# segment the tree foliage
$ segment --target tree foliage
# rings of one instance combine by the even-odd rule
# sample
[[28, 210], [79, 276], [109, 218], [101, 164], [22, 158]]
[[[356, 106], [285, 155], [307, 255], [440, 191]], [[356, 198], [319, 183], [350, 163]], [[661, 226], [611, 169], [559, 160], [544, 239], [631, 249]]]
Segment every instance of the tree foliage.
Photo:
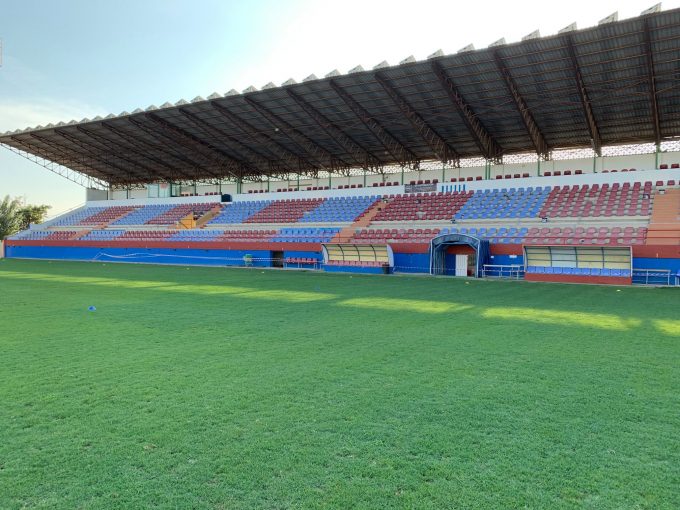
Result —
[[28, 228], [31, 223], [36, 224], [43, 222], [50, 206], [44, 205], [30, 205], [26, 204], [19, 198], [12, 198], [6, 195], [0, 203], [0, 240]]

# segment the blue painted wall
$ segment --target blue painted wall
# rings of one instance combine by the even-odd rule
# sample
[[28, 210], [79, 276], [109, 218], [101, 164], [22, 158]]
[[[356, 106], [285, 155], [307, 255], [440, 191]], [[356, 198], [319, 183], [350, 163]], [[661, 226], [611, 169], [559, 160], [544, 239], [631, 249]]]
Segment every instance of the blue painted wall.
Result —
[[299, 258], [313, 258], [318, 260], [322, 260], [322, 255], [320, 252], [308, 251], [284, 251], [284, 257]]
[[253, 266], [262, 267], [271, 267], [270, 251], [211, 250], [190, 249], [128, 248], [59, 247], [58, 247], [24, 246], [6, 246], [6, 258], [30, 258], [35, 259], [101, 261], [112, 262], [142, 262], [160, 264], [193, 265], [244, 266], [243, 255], [250, 254], [253, 258]]
[[523, 255], [514, 255], [516, 256], [508, 255], [494, 255], [492, 254], [490, 259], [489, 264], [498, 265], [523, 265], [524, 261], [523, 259]]
[[422, 253], [394, 253], [394, 271], [404, 273], [429, 273], [429, 253], [420, 254]]
[[645, 258], [634, 258], [633, 263], [633, 269], [667, 269], [676, 274], [680, 269], [680, 259]]

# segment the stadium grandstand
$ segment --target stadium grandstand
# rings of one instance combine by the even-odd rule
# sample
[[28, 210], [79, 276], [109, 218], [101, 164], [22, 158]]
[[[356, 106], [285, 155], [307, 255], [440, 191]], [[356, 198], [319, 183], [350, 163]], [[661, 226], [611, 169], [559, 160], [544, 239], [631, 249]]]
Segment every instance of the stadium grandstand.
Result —
[[410, 57], [395, 66], [384, 61], [368, 71], [358, 67], [345, 74], [334, 71], [327, 75], [220, 94], [77, 121], [63, 122], [0, 134], [0, 145], [86, 187], [86, 204], [4, 241], [4, 257], [292, 268], [338, 272], [403, 273], [511, 278], [556, 282], [675, 285], [680, 273], [680, 89], [676, 86], [680, 45], [680, 10], [651, 10], [634, 19], [608, 20], [581, 31], [572, 25], [549, 37], [530, 37], [511, 45], [502, 40], [482, 50], [467, 47], [450, 56], [437, 51], [421, 62]]

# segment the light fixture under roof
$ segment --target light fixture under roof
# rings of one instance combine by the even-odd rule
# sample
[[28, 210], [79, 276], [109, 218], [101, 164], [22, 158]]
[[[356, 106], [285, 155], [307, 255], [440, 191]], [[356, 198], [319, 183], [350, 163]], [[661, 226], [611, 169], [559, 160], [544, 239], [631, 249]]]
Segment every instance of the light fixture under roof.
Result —
[[473, 51], [475, 50], [474, 44], [470, 44], [462, 48], [457, 52], [458, 54]]
[[373, 70], [377, 70], [389, 67], [389, 63], [385, 60], [383, 60], [383, 61], [373, 67]]
[[225, 96], [233, 96], [241, 94], [236, 90], [232, 88], [226, 94], [225, 92]]
[[200, 102], [206, 100], [201, 96], [195, 96], [197, 97], [193, 98], [191, 102], [193, 103]]
[[570, 24], [563, 28], [558, 31], [558, 34], [568, 33], [569, 32], [576, 31], [577, 29], [577, 24], [578, 23], [574, 22]]
[[288, 86], [293, 85], [297, 83], [293, 78], [291, 78], [282, 83], [282, 86]]
[[444, 53], [442, 49], [439, 49], [433, 53], [429, 55], [428, 55], [427, 59], [431, 59], [440, 57], [444, 56]]
[[400, 61], [400, 65], [412, 63], [416, 62], [415, 56], [411, 55]]
[[661, 3], [657, 3], [657, 4], [641, 12], [641, 16], [644, 16], [657, 13], [661, 11], [662, 4]]
[[318, 79], [316, 75], [312, 73], [312, 74], [303, 79], [303, 82], [313, 81]]
[[494, 47], [506, 45], [506, 39], [503, 37], [490, 44], [489, 43], [489, 47]]
[[618, 21], [618, 10], [610, 15], [602, 19], [598, 22], [598, 26]]
[[359, 72], [363, 72], [364, 70], [364, 68], [360, 65], [358, 65], [348, 71], [348, 74], [358, 73]]
[[250, 93], [258, 91], [256, 90], [258, 89], [253, 86], [252, 85], [247, 88], [243, 90], [243, 93]]
[[216, 92], [214, 92], [208, 96], [207, 99], [209, 100], [218, 99], [222, 97]]
[[333, 70], [325, 75], [325, 78], [330, 78], [339, 76], [342, 74], [336, 69]]

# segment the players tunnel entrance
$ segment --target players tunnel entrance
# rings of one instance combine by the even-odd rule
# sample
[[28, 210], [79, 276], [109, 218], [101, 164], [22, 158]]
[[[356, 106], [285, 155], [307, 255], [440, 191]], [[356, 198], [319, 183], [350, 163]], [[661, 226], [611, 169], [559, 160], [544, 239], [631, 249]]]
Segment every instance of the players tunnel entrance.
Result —
[[460, 234], [448, 234], [435, 237], [430, 244], [430, 274], [437, 275], [474, 276], [481, 277], [484, 264], [489, 264], [489, 242], [476, 237]]

